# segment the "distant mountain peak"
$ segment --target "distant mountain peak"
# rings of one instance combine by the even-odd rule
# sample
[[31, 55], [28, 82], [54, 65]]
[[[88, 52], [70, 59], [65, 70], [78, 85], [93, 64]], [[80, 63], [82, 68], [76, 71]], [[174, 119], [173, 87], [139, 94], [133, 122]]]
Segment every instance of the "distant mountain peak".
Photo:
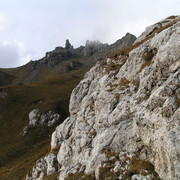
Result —
[[73, 47], [69, 41], [69, 39], [67, 39], [65, 45], [65, 49], [66, 49], [70, 50], [74, 48]]
[[[25, 65], [18, 68], [11, 69], [10, 75], [14, 77], [13, 79], [8, 77], [9, 69], [0, 69], [6, 73], [0, 81], [0, 85], [11, 84], [14, 82], [18, 84], [37, 83], [35, 82], [44, 80], [48, 77], [52, 77], [51, 74], [54, 76], [58, 76], [69, 71], [75, 70], [75, 69], [85, 65], [87, 70], [91, 67], [96, 63], [98, 59], [106, 57], [110, 55], [114, 52], [126, 47], [132, 45], [136, 38], [133, 34], [127, 33], [126, 35], [111, 45], [101, 43], [99, 40], [93, 41], [87, 40], [85, 46], [81, 46], [78, 48], [73, 48], [73, 47], [68, 38], [65, 43], [65, 47], [58, 46], [53, 50], [46, 53], [44, 57], [40, 59], [35, 61], [31, 61]], [[7, 80], [5, 82], [5, 76]], [[47, 73], [47, 69], [49, 69], [48, 71]]]

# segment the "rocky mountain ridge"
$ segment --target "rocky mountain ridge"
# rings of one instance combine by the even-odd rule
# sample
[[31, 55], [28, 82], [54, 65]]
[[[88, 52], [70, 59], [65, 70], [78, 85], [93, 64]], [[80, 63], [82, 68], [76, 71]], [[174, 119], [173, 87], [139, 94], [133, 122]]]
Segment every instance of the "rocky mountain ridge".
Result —
[[98, 41], [87, 41], [85, 46], [82, 46], [78, 48], [73, 48], [69, 41], [70, 40], [66, 40], [65, 47], [57, 47], [52, 51], [46, 53], [45, 57], [35, 61], [31, 61], [25, 65], [17, 68], [5, 69], [0, 69], [0, 77], [2, 77], [0, 80], [0, 86], [15, 84], [23, 84], [34, 83], [42, 81], [59, 76], [74, 70], [79, 70], [87, 72], [96, 62], [98, 58], [103, 58], [109, 55], [113, 52], [121, 49], [128, 46], [132, 45], [136, 39], [134, 35], [127, 33], [124, 37], [113, 44], [112, 45], [104, 44]]
[[[8, 69], [0, 69], [0, 143], [1, 147], [0, 152], [0, 179], [21, 179], [25, 178], [26, 172], [31, 168], [35, 161], [49, 152], [50, 148], [50, 136], [55, 129], [56, 126], [64, 121], [69, 115], [68, 107], [70, 95], [75, 86], [77, 85], [84, 75], [97, 60], [100, 57], [106, 56], [106, 53], [110, 53], [110, 51], [103, 49], [106, 46], [99, 42], [89, 42], [86, 46], [78, 48], [73, 48], [68, 39], [64, 47], [56, 47], [53, 51], [46, 53], [46, 56], [36, 61], [31, 61], [27, 64], [21, 67]], [[132, 35], [129, 34], [121, 40], [122, 44], [117, 45], [118, 50], [127, 45], [131, 45], [136, 38]], [[90, 56], [85, 56], [89, 50], [88, 49], [92, 51]]]
[[38, 160], [32, 170], [26, 177], [27, 180], [38, 179], [42, 179], [46, 176], [53, 175], [61, 180], [66, 179], [123, 179], [142, 180], [161, 179], [176, 180], [180, 179], [180, 164], [179, 160], [180, 150], [180, 78], [180, 41], [176, 40], [180, 38], [180, 16], [172, 16], [158, 23], [147, 29], [136, 41], [134, 45], [118, 52], [109, 58], [99, 60], [95, 66], [86, 74], [84, 78], [72, 92], [69, 106], [70, 116], [60, 125], [56, 129], [52, 135], [51, 142], [51, 150], [48, 155]]

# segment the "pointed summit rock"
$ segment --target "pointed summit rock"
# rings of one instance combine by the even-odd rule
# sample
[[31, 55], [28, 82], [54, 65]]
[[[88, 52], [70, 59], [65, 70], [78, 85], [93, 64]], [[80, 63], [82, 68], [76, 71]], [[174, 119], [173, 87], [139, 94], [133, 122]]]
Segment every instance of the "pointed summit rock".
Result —
[[65, 48], [69, 50], [74, 48], [73, 47], [70, 43], [69, 40], [69, 39], [67, 39], [65, 44]]

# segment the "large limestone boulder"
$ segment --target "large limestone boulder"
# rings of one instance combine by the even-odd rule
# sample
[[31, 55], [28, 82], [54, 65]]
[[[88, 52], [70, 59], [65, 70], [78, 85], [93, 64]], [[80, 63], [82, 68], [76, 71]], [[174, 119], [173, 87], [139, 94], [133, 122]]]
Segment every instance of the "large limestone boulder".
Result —
[[22, 133], [22, 137], [23, 136], [29, 133], [31, 128], [39, 126], [44, 126], [51, 127], [57, 123], [57, 121], [58, 123], [61, 117], [57, 112], [53, 111], [52, 110], [45, 113], [40, 113], [39, 109], [33, 109], [29, 114], [29, 125], [24, 128]]

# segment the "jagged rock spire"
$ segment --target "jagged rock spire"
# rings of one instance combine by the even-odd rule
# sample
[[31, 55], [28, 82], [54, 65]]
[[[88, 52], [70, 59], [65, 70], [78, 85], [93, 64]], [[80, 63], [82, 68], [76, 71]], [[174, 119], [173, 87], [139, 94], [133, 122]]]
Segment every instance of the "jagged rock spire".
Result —
[[68, 49], [72, 49], [74, 47], [70, 44], [69, 39], [66, 40], [65, 48]]

